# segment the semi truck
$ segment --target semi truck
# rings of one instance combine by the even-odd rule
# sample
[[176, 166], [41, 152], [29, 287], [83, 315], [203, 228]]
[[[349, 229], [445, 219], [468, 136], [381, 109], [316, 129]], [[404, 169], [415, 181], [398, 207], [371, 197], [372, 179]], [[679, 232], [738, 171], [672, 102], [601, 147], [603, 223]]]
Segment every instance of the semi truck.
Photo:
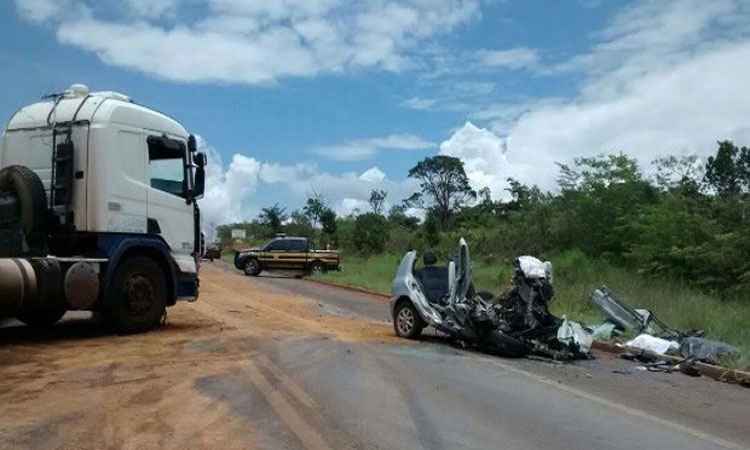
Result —
[[43, 327], [54, 325], [68, 310], [93, 311], [120, 333], [144, 332], [158, 325], [169, 307], [180, 301], [196, 301], [199, 293], [199, 268], [201, 241], [199, 200], [204, 192], [207, 157], [197, 149], [196, 139], [180, 123], [164, 114], [136, 103], [126, 95], [112, 91], [92, 92], [85, 85], [75, 84], [61, 93], [48, 96], [15, 112], [0, 138], [0, 318], [15, 317], [30, 326]]

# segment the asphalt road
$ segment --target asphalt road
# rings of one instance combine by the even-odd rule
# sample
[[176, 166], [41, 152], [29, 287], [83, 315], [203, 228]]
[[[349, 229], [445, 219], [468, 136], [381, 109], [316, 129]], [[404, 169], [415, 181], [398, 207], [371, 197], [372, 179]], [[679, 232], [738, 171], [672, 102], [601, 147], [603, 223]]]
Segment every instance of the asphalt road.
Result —
[[140, 336], [107, 336], [91, 321], [72, 317], [49, 333], [37, 335], [22, 327], [10, 326], [0, 330], [0, 448], [117, 448], [462, 449], [709, 449], [750, 447], [750, 390], [703, 379], [643, 372], [630, 363], [601, 354], [597, 360], [565, 365], [533, 360], [507, 360], [455, 348], [433, 334], [418, 342], [395, 339], [389, 321], [387, 303], [380, 298], [284, 277], [247, 278], [218, 262], [203, 268], [201, 301], [172, 308], [168, 324], [160, 330]]

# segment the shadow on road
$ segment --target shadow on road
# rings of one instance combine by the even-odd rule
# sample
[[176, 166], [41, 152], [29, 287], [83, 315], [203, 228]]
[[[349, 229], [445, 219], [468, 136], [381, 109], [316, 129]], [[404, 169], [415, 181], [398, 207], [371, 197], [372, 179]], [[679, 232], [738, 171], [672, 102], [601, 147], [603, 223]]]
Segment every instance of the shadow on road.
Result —
[[[0, 323], [0, 346], [9, 345], [38, 344], [56, 342], [118, 337], [119, 335], [107, 327], [102, 321], [87, 314], [81, 314], [73, 317], [65, 317], [62, 321], [50, 328], [36, 328], [28, 326], [16, 321]], [[152, 334], [188, 332], [212, 326], [209, 324], [174, 322], [166, 321], [167, 323], [147, 333]]]
[[16, 322], [0, 328], [0, 346], [5, 345], [11, 345], [35, 343], [43, 343], [55, 341], [86, 339], [108, 336], [112, 334], [98, 321], [90, 317], [82, 317], [67, 318], [52, 327], [44, 329], [30, 327], [20, 323]]

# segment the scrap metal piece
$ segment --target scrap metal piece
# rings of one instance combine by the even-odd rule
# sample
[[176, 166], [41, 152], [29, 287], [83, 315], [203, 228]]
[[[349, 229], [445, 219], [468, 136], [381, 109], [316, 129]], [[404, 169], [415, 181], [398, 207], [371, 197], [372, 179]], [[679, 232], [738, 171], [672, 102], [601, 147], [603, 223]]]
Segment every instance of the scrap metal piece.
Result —
[[602, 311], [608, 321], [614, 323], [616, 327], [622, 330], [634, 330], [637, 332], [643, 331], [647, 324], [644, 318], [628, 305], [618, 300], [608, 288], [603, 287], [594, 291], [591, 298], [592, 302]]
[[687, 337], [681, 341], [680, 352], [683, 357], [714, 364], [718, 364], [721, 357], [727, 357], [731, 358], [739, 355], [739, 349], [723, 342], [710, 340], [699, 337]]

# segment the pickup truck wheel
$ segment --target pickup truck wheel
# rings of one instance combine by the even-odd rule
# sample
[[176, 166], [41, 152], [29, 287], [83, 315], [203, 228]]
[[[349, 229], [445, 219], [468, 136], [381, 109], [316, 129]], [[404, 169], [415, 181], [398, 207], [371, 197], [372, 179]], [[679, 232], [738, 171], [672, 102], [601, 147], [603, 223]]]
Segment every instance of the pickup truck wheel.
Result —
[[323, 265], [320, 261], [316, 261], [311, 265], [310, 270], [310, 274], [313, 275], [318, 275], [324, 273], [325, 269]]
[[125, 261], [117, 268], [110, 291], [106, 313], [107, 319], [119, 333], [129, 334], [147, 331], [158, 326], [165, 312], [167, 301], [167, 293], [166, 278], [161, 267], [152, 259], [145, 257], [134, 257]]
[[47, 328], [52, 326], [58, 322], [63, 317], [66, 312], [66, 309], [62, 307], [57, 307], [48, 309], [21, 312], [16, 318], [28, 326], [36, 328]]
[[243, 270], [246, 275], [253, 276], [257, 276], [261, 273], [261, 268], [259, 263], [256, 259], [252, 258], [246, 262]]
[[425, 326], [424, 322], [411, 302], [403, 301], [397, 308], [394, 315], [394, 330], [399, 337], [410, 339], [416, 339], [421, 333]]

